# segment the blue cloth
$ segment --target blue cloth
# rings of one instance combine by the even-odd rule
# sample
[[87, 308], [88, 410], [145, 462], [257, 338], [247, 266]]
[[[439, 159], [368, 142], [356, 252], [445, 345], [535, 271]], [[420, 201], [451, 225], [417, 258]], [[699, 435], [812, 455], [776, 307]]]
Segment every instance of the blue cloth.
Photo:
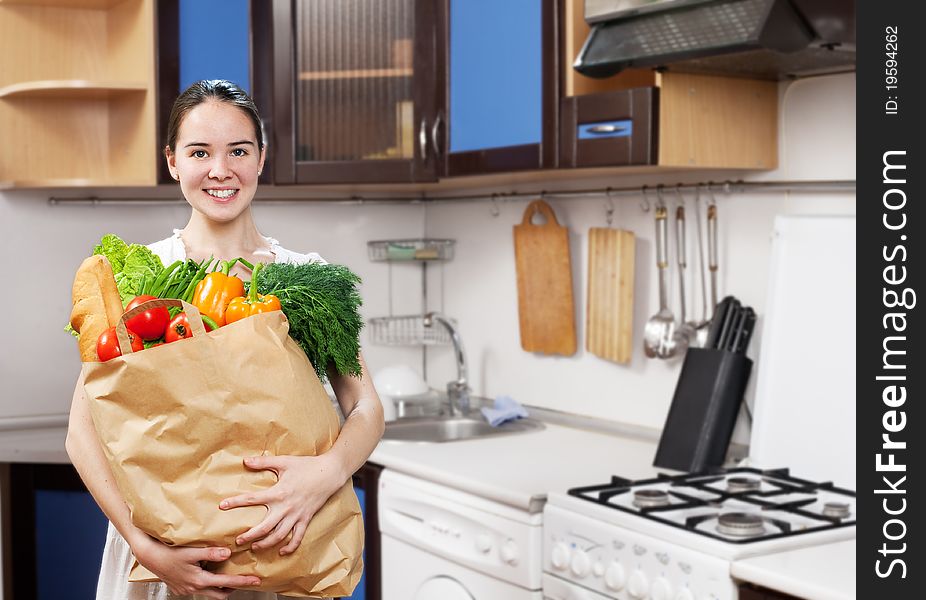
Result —
[[502, 395], [495, 398], [494, 404], [494, 408], [484, 407], [480, 408], [482, 413], [491, 426], [496, 427], [510, 420], [528, 416], [527, 410], [519, 403], [509, 396]]

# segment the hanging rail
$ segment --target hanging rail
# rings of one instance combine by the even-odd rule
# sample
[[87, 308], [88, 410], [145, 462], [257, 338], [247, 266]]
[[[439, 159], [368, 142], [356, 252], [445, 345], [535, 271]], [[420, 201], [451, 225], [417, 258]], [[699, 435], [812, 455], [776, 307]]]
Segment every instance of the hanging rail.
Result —
[[[699, 190], [723, 193], [779, 193], [792, 192], [837, 193], [856, 192], [856, 180], [796, 181], [775, 181], [759, 182], [738, 180], [732, 181], [650, 185], [629, 187], [611, 187], [562, 191], [549, 191], [541, 190], [485, 194], [429, 197], [425, 194], [405, 197], [398, 196], [370, 197], [355, 194], [348, 197], [314, 198], [255, 198], [255, 202], [261, 204], [291, 204], [297, 202], [322, 202], [348, 205], [381, 204], [411, 204], [465, 202], [483, 201], [496, 203], [531, 199], [541, 196], [547, 199], [558, 199], [606, 196], [612, 197], [627, 196], [639, 197], [649, 194], [682, 192], [689, 193]], [[133, 199], [103, 198], [94, 196], [80, 197], [64, 197], [50, 196], [48, 202], [52, 205], [88, 204], [93, 205], [125, 205], [138, 206], [170, 204], [185, 204], [186, 200], [174, 198], [137, 198]]]

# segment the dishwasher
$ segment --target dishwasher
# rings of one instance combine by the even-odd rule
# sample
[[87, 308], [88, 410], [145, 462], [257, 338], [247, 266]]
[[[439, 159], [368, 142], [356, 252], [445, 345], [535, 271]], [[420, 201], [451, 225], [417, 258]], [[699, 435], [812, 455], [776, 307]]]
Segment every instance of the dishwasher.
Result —
[[382, 575], [382, 600], [542, 600], [542, 513], [535, 514], [464, 492], [385, 469], [379, 480], [378, 514], [381, 537]]

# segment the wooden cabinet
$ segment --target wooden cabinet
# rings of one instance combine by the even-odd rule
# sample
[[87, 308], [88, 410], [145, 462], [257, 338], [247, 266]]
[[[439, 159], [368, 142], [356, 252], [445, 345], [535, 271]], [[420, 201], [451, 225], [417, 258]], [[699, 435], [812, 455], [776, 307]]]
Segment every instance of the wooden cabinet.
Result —
[[590, 79], [570, 68], [587, 36], [588, 28], [584, 21], [582, 0], [563, 0], [563, 96], [561, 106], [561, 167], [648, 166], [676, 169], [744, 169], [767, 170], [777, 168], [777, 81], [771, 81], [648, 70], [630, 70], [606, 79]]
[[437, 40], [438, 6], [428, 0], [359, 1], [321, 0], [302, 2], [294, 0], [274, 0], [270, 2], [252, 2], [253, 92], [268, 126], [272, 178], [275, 183], [362, 183], [435, 181], [438, 176], [440, 146], [437, 142], [443, 123], [438, 114], [444, 103], [444, 89], [438, 85]]
[[557, 107], [559, 90], [557, 71], [557, 0], [445, 0], [450, 9], [445, 25], [447, 29], [448, 119], [445, 175], [451, 176], [538, 169], [555, 167], [557, 162]]
[[47, 0], [40, 2], [0, 0], [0, 136], [5, 141], [0, 148], [0, 187], [115, 186], [154, 185], [157, 159], [155, 127], [155, 20], [153, 0]]

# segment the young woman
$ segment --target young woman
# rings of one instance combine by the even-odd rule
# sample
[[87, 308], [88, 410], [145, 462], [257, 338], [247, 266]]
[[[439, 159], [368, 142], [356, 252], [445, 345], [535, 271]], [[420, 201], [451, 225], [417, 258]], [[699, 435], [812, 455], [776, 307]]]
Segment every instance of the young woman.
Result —
[[[193, 210], [185, 228], [149, 246], [167, 264], [186, 257], [199, 261], [213, 255], [227, 261], [240, 256], [251, 262], [303, 262], [322, 259], [316, 254], [299, 254], [280, 247], [276, 240], [261, 235], [254, 224], [250, 207], [266, 157], [258, 112], [251, 98], [235, 84], [225, 81], [201, 81], [191, 86], [177, 98], [170, 115], [165, 153], [171, 173]], [[260, 583], [257, 577], [218, 575], [202, 569], [201, 561], [222, 561], [231, 554], [227, 547], [195, 548], [167, 546], [132, 525], [130, 514], [116, 485], [92, 423], [80, 378], [72, 402], [66, 448], [76, 469], [110, 522], [97, 593], [97, 600], [163, 600], [174, 595], [197, 595], [210, 598], [243, 600], [272, 599], [277, 595], [246, 590]], [[275, 547], [292, 533], [292, 539], [279, 550], [284, 555], [298, 548], [311, 518], [369, 457], [385, 429], [382, 408], [361, 356], [362, 374], [360, 378], [330, 374], [329, 378], [346, 419], [334, 446], [321, 456], [270, 456], [245, 459], [250, 469], [271, 469], [279, 473], [278, 483], [264, 492], [229, 497], [222, 506], [227, 509], [248, 505], [265, 505], [269, 509], [264, 520], [239, 536], [237, 542], [257, 548]], [[127, 577], [135, 559], [160, 578], [163, 583], [127, 583]], [[247, 276], [246, 268], [236, 263], [238, 274]]]

